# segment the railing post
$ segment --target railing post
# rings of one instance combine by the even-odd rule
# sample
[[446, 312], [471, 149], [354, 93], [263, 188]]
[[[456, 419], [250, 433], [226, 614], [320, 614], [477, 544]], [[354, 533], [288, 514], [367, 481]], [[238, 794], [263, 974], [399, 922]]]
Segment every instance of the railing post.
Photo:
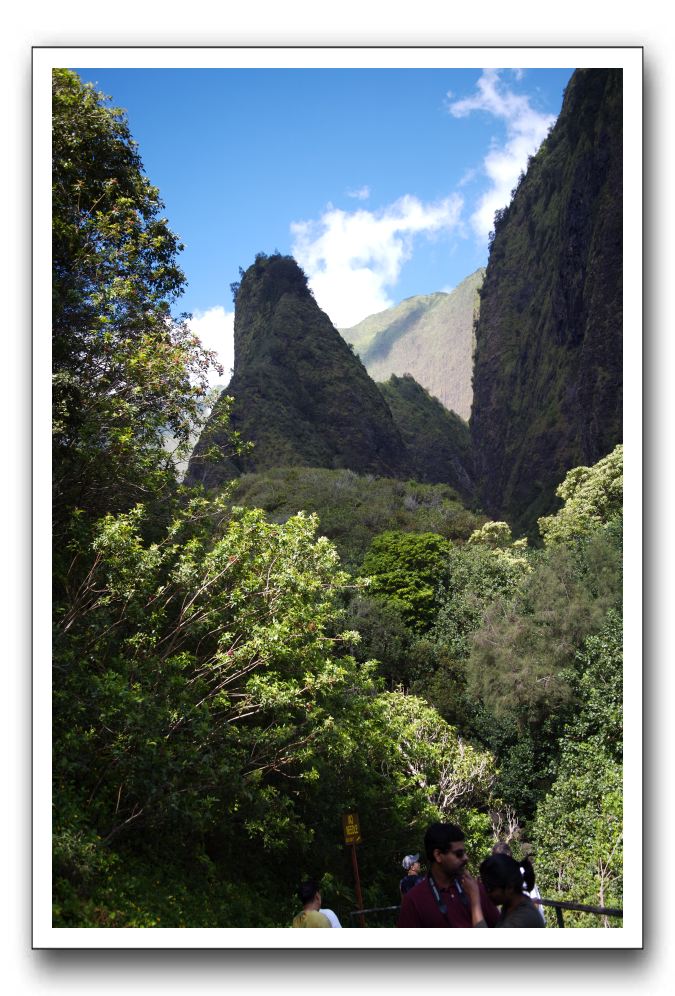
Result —
[[555, 909], [557, 921], [558, 928], [564, 928], [564, 924], [563, 913], [562, 908], [556, 904]]

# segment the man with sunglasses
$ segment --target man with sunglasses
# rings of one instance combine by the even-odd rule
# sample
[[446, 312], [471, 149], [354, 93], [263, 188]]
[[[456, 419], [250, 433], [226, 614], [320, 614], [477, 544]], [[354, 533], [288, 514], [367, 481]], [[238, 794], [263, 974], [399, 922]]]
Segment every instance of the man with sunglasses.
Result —
[[[429, 872], [427, 876], [403, 897], [397, 927], [473, 927], [475, 918], [472, 914], [472, 903], [462, 884], [463, 880], [469, 877], [466, 869], [468, 858], [464, 845], [464, 832], [455, 824], [435, 823], [426, 830], [424, 842]], [[478, 884], [483, 917], [487, 926], [494, 927], [499, 917], [499, 911], [489, 899], [483, 887]]]

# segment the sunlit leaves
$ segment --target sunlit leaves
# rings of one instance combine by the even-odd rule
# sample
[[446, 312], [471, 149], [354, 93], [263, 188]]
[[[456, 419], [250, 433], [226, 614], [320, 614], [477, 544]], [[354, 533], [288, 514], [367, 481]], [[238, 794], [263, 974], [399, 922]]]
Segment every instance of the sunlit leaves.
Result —
[[562, 509], [554, 515], [538, 519], [539, 529], [547, 545], [555, 545], [587, 535], [599, 526], [605, 525], [614, 517], [621, 515], [623, 507], [623, 445], [618, 445], [611, 453], [591, 467], [576, 467], [570, 471], [556, 493], [565, 503]]

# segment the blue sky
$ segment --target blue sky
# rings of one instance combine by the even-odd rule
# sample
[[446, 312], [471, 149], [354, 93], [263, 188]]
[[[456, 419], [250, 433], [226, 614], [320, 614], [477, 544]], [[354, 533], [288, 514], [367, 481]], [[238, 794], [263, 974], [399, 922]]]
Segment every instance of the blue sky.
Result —
[[193, 314], [193, 326], [205, 345], [218, 351], [227, 374], [215, 380], [226, 384], [232, 363], [232, 300], [229, 287], [260, 251], [292, 253], [306, 271], [316, 298], [336, 326], [345, 327], [413, 295], [451, 289], [487, 261], [487, 240], [495, 210], [507, 204], [517, 177], [559, 113], [570, 69], [78, 69], [78, 73], [124, 108], [148, 176], [161, 191], [170, 225], [186, 245], [180, 261], [189, 283], [180, 308]]

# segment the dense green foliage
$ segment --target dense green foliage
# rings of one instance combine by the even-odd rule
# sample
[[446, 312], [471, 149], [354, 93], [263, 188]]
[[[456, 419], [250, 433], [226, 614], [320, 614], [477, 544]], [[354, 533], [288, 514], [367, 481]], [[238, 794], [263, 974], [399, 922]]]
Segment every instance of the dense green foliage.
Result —
[[346, 341], [353, 345], [369, 373], [377, 381], [385, 381], [392, 375], [411, 375], [449, 410], [456, 412], [463, 419], [469, 419], [472, 399], [472, 358], [474, 343], [474, 322], [478, 312], [479, 300], [478, 292], [486, 272], [481, 268], [461, 282], [452, 292], [414, 296], [383, 312], [368, 317], [352, 328], [339, 330]]
[[471, 425], [480, 501], [488, 515], [507, 519], [519, 530], [535, 535], [537, 518], [557, 508], [555, 490], [571, 467], [596, 463], [622, 439], [622, 73], [620, 69], [577, 69], [568, 85], [559, 118], [520, 180], [510, 205], [497, 214], [477, 324]]
[[[622, 907], [623, 854], [622, 849], [622, 681], [623, 668], [621, 619], [612, 612], [602, 633], [587, 639], [578, 656], [580, 671], [578, 682], [579, 712], [566, 728], [560, 744], [561, 758], [555, 782], [539, 807], [533, 829], [533, 836], [537, 847], [540, 882], [546, 895], [602, 907]], [[596, 918], [589, 913], [567, 914], [566, 921], [577, 926], [597, 926]], [[620, 921], [606, 916], [604, 926], [620, 926]]]
[[406, 624], [421, 631], [429, 628], [435, 615], [438, 586], [443, 583], [448, 552], [448, 543], [443, 537], [432, 533], [410, 533], [387, 531], [375, 537], [363, 561], [362, 572], [370, 581], [370, 592], [395, 602]]
[[539, 520], [539, 530], [544, 539], [546, 545], [565, 543], [590, 534], [597, 526], [607, 522], [622, 511], [623, 499], [623, 445], [618, 445], [612, 452], [592, 467], [578, 467], [569, 472], [555, 494], [565, 502], [563, 509], [556, 515], [544, 517]]
[[[142, 914], [125, 871], [127, 851], [146, 850], [153, 876], [161, 850], [170, 843], [187, 869], [190, 856], [217, 882], [224, 866], [242, 865], [249, 850], [267, 855], [243, 876], [245, 885], [289, 895], [301, 869], [314, 866], [340, 873], [339, 814], [348, 807], [362, 810], [364, 830], [374, 843], [380, 826], [386, 823], [389, 848], [404, 850], [411, 828], [438, 816], [488, 805], [494, 773], [489, 753], [461, 746], [455, 731], [418, 699], [379, 692], [372, 665], [359, 665], [341, 649], [352, 636], [339, 633], [338, 593], [353, 581], [339, 569], [335, 550], [326, 538], [314, 539], [315, 521], [300, 514], [281, 525], [267, 523], [261, 510], [230, 510], [226, 501], [194, 498], [174, 516], [160, 542], [143, 541], [143, 507], [102, 520], [97, 529], [90, 570], [75, 602], [57, 607], [55, 715], [55, 841], [58, 917], [77, 923], [74, 900], [79, 885], [96, 908], [110, 892], [113, 872], [122, 879], [114, 921], [129, 924]], [[150, 892], [142, 894], [146, 922], [180, 920], [182, 906], [155, 902]], [[183, 900], [200, 925], [220, 911], [230, 924], [237, 913], [214, 901], [201, 918], [183, 883]], [[375, 884], [382, 878], [377, 847], [362, 862]], [[282, 926], [286, 906], [267, 916]], [[474, 832], [488, 824], [473, 817]], [[284, 855], [278, 872], [275, 855]]]
[[[621, 473], [621, 451], [582, 472], [592, 499], [582, 511], [574, 484], [580, 474], [574, 469], [560, 490], [569, 497], [572, 511], [565, 505], [549, 525], [553, 536], [561, 535], [573, 518], [574, 527], [560, 543], [550, 543], [542, 550], [529, 551], [520, 541], [512, 542], [506, 524], [488, 523], [475, 532], [465, 546], [451, 548], [443, 589], [437, 596], [439, 607], [424, 644], [406, 648], [413, 689], [433, 703], [443, 716], [495, 752], [499, 768], [495, 793], [523, 819], [530, 819], [555, 777], [566, 725], [577, 714], [586, 680], [580, 681], [585, 659], [578, 656], [581, 648], [598, 634], [621, 606], [621, 514], [616, 502], [616, 481]], [[426, 655], [426, 669], [414, 660], [422, 649]], [[615, 470], [607, 474], [608, 460]]]

